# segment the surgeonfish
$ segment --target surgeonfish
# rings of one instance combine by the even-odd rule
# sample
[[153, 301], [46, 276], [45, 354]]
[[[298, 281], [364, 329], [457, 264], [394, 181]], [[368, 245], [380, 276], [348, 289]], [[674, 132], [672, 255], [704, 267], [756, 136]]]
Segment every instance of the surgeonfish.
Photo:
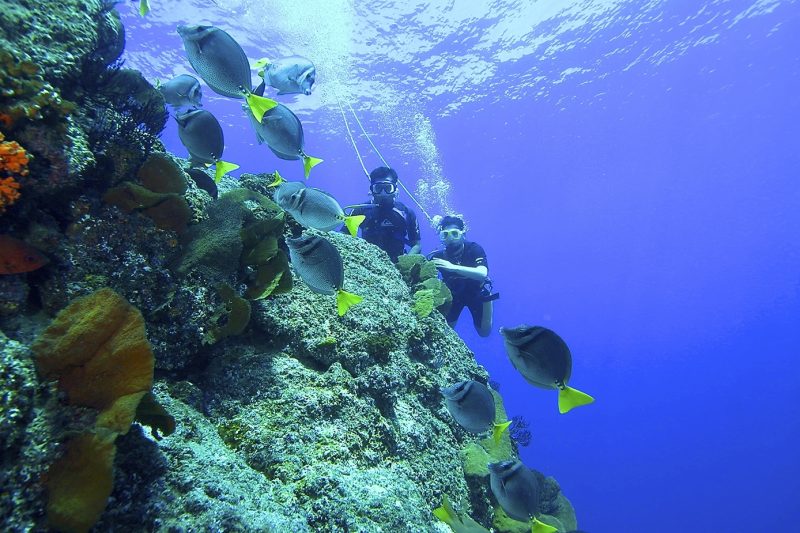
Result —
[[200, 163], [208, 165], [215, 165], [215, 173], [214, 180], [218, 183], [225, 174], [240, 167], [235, 164], [220, 160], [224, 149], [224, 137], [222, 128], [214, 115], [207, 111], [197, 109], [177, 114], [175, 118], [178, 124], [178, 131], [180, 139], [189, 152], [193, 163]]
[[293, 94], [301, 93], [309, 96], [316, 77], [316, 70], [314, 65], [309, 59], [299, 56], [290, 56], [271, 61], [265, 58], [257, 61], [255, 65], [259, 68], [258, 75], [263, 78], [263, 84], [269, 85], [278, 90], [278, 95]]
[[514, 328], [501, 328], [500, 332], [504, 339], [507, 354], [512, 364], [530, 384], [541, 388], [558, 390], [559, 411], [563, 414], [576, 407], [592, 403], [594, 398], [567, 385], [571, 375], [572, 360], [571, 353], [565, 342], [553, 331], [540, 326], [522, 325]]
[[257, 120], [253, 113], [246, 110], [256, 134], [259, 143], [266, 143], [276, 156], [285, 160], [302, 160], [304, 168], [304, 175], [307, 179], [312, 168], [324, 160], [309, 156], [304, 151], [304, 134], [302, 124], [296, 115], [287, 107], [279, 103], [276, 106], [265, 112], [261, 120]]
[[315, 292], [323, 294], [336, 294], [338, 315], [343, 316], [350, 307], [362, 301], [362, 297], [343, 291], [344, 273], [343, 262], [339, 251], [327, 240], [319, 236], [304, 234], [297, 238], [286, 238], [286, 244], [288, 244], [291, 263], [303, 281]]
[[540, 484], [534, 473], [518, 460], [514, 459], [495, 463], [490, 463], [488, 467], [490, 474], [490, 487], [495, 497], [508, 516], [516, 520], [530, 523], [532, 533], [546, 533], [555, 532], [556, 529], [537, 520], [534, 515], [539, 512], [540, 498]]
[[7, 275], [24, 273], [34, 271], [46, 265], [49, 261], [41, 252], [23, 241], [15, 238], [8, 235], [0, 234], [0, 275]]
[[482, 433], [493, 428], [493, 436], [495, 443], [499, 442], [503, 431], [509, 427], [511, 421], [495, 424], [496, 413], [494, 396], [486, 385], [473, 380], [465, 380], [440, 389], [445, 401], [446, 408], [457, 422], [470, 433]]
[[441, 506], [433, 510], [433, 514], [443, 522], [447, 524], [451, 528], [454, 533], [489, 533], [489, 530], [485, 528], [478, 523], [467, 514], [458, 514], [451, 505], [448, 497], [445, 493], [442, 497], [442, 502]]
[[201, 107], [202, 90], [199, 81], [193, 76], [186, 74], [181, 74], [170, 80], [157, 86], [157, 88], [162, 94], [167, 104], [177, 107]]
[[284, 182], [279, 185], [274, 194], [275, 202], [282, 208], [293, 216], [297, 222], [306, 227], [326, 232], [345, 224], [352, 237], [357, 235], [358, 227], [365, 218], [365, 215], [346, 216], [335, 198], [320, 189], [307, 187], [302, 182]]
[[241, 47], [228, 33], [214, 26], [178, 26], [177, 30], [181, 37], [189, 60], [194, 69], [213, 91], [224, 96], [245, 100], [253, 115], [260, 120], [264, 113], [276, 105], [275, 101], [252, 93], [252, 82], [250, 66], [247, 58]]

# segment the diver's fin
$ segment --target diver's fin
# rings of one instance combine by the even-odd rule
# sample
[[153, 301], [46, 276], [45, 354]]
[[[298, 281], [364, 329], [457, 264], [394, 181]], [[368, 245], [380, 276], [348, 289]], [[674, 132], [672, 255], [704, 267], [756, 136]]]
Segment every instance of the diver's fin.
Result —
[[566, 386], [559, 391], [558, 399], [559, 411], [563, 415], [576, 407], [589, 404], [594, 402], [594, 398], [576, 389]]
[[354, 215], [350, 216], [344, 216], [344, 222], [348, 230], [353, 237], [357, 236], [357, 232], [360, 225], [365, 219], [365, 215]]
[[441, 506], [433, 510], [434, 516], [443, 522], [451, 526], [458, 524], [458, 517], [450, 504], [448, 496], [445, 493], [442, 497], [442, 502]]
[[531, 533], [554, 533], [558, 531], [557, 528], [544, 523], [538, 520], [534, 517], [531, 521]]
[[308, 179], [309, 175], [311, 169], [323, 161], [322, 159], [317, 158], [306, 155], [303, 155], [304, 173], [305, 179]]
[[139, 5], [139, 12], [140, 16], [144, 17], [145, 16], [150, 12], [150, 9], [149, 0], [140, 0]]
[[235, 164], [220, 160], [215, 163], [215, 174], [214, 179], [216, 183], [219, 183], [223, 176], [232, 171], [240, 167]]
[[247, 103], [255, 118], [260, 123], [265, 113], [279, 104], [275, 101], [252, 93], [248, 93], [245, 98]]
[[280, 175], [280, 174], [277, 169], [274, 173], [275, 179], [267, 186], [270, 187], [277, 186], [287, 181]]
[[494, 424], [493, 431], [493, 438], [495, 445], [499, 444], [503, 434], [509, 427], [512, 423], [512, 421], [508, 420], [504, 422]]
[[337, 291], [337, 308], [339, 316], [343, 316], [351, 306], [357, 304], [363, 300], [363, 298], [359, 296], [345, 291], [341, 289]]

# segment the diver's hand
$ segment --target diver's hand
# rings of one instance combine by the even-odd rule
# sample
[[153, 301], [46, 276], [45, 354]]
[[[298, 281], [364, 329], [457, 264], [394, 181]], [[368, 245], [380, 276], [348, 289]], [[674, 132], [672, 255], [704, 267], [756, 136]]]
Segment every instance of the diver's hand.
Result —
[[458, 266], [444, 259], [438, 258], [434, 258], [432, 261], [437, 268], [443, 271], [449, 272], [453, 272], [457, 270]]

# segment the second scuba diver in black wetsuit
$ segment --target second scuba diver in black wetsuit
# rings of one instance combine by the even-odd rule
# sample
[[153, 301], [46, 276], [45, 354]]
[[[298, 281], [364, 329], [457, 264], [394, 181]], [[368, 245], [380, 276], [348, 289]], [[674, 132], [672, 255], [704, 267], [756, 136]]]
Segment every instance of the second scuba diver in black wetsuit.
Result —
[[491, 292], [491, 282], [488, 277], [488, 264], [485, 251], [479, 244], [465, 240], [465, 224], [461, 218], [454, 216], [445, 216], [438, 225], [440, 240], [444, 247], [429, 254], [428, 259], [433, 261], [441, 273], [442, 279], [451, 291], [453, 298], [452, 304], [446, 318], [451, 327], [455, 325], [464, 307], [469, 308], [475, 328], [480, 336], [486, 337], [491, 333], [493, 309], [493, 302], [499, 295]]

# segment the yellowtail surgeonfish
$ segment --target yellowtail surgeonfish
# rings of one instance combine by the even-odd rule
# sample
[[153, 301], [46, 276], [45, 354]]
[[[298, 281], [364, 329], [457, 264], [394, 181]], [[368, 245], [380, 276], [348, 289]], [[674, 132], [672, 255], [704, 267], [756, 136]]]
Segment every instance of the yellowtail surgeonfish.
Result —
[[517, 459], [488, 464], [490, 475], [490, 485], [492, 492], [500, 505], [510, 518], [523, 522], [531, 523], [531, 533], [552, 533], [558, 530], [536, 519], [535, 515], [539, 513], [541, 486], [534, 473]]
[[279, 185], [274, 194], [274, 199], [277, 204], [291, 215], [297, 222], [306, 227], [326, 232], [339, 227], [344, 223], [353, 237], [357, 235], [358, 227], [365, 218], [365, 215], [347, 216], [334, 197], [326, 192], [316, 188], [306, 187], [302, 182], [291, 182], [285, 181]]
[[324, 160], [307, 155], [304, 151], [304, 133], [302, 124], [297, 116], [288, 107], [278, 104], [265, 113], [260, 121], [249, 110], [245, 110], [255, 131], [259, 144], [266, 143], [270, 149], [278, 158], [286, 160], [302, 160], [304, 169], [304, 177], [308, 179], [311, 169]]
[[178, 127], [179, 138], [190, 153], [191, 163], [196, 164], [215, 165], [215, 182], [219, 182], [225, 174], [240, 167], [235, 164], [221, 160], [224, 147], [224, 137], [222, 128], [214, 115], [205, 110], [195, 109], [184, 113], [180, 113], [175, 116]]
[[242, 48], [228, 33], [217, 27], [197, 25], [193, 26], [179, 26], [177, 30], [182, 39], [187, 56], [194, 69], [213, 91], [224, 96], [245, 100], [251, 112], [260, 121], [265, 112], [277, 105], [274, 100], [253, 94], [251, 72], [249, 62]]
[[350, 307], [362, 301], [362, 297], [343, 291], [344, 275], [343, 261], [339, 252], [328, 240], [319, 236], [304, 234], [297, 238], [286, 238], [286, 243], [289, 247], [290, 259], [292, 265], [303, 281], [315, 292], [323, 294], [336, 294], [338, 316], [344, 315]]
[[[258, 60], [255, 65], [259, 69], [258, 74], [264, 80], [262, 84], [269, 85], [278, 90], [278, 95], [293, 94], [302, 94], [309, 95], [316, 78], [316, 70], [314, 65], [309, 59], [299, 56], [290, 56], [272, 61], [265, 58]], [[263, 94], [263, 88], [259, 87], [262, 92], [254, 91], [258, 94]]]
[[468, 432], [478, 434], [493, 429], [494, 442], [499, 443], [502, 434], [512, 422], [508, 421], [495, 424], [496, 411], [494, 397], [486, 385], [473, 380], [466, 380], [454, 384], [448, 387], [439, 389], [444, 398], [447, 409], [456, 421]]
[[166, 82], [158, 84], [156, 87], [164, 97], [166, 103], [174, 107], [201, 107], [202, 91], [199, 81], [195, 77], [188, 74], [181, 74]]
[[512, 364], [529, 383], [537, 387], [559, 391], [558, 401], [560, 413], [564, 414], [575, 407], [592, 403], [594, 398], [567, 385], [571, 375], [572, 361], [571, 352], [561, 337], [551, 330], [540, 326], [523, 325], [513, 328], [501, 328], [500, 332], [503, 337], [507, 354]]

